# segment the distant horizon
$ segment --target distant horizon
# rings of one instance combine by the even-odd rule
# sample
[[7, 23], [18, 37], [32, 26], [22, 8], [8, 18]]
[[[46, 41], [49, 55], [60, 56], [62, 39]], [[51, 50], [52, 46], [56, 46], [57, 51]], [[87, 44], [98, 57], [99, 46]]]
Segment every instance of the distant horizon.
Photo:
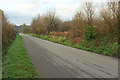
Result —
[[[13, 25], [20, 26], [24, 24], [22, 24], [15, 24]], [[30, 26], [30, 24], [25, 24], [28, 26]]]

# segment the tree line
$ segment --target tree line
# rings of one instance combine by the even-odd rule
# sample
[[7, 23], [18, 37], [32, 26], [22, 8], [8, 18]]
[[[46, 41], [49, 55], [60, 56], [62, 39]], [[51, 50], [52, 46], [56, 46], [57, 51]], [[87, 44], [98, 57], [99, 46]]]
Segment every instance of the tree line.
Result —
[[1, 10], [0, 9], [0, 13], [2, 16], [2, 50], [6, 50], [6, 49], [13, 41], [16, 36], [16, 32], [15, 34], [16, 30], [17, 29], [15, 29], [13, 24], [12, 24], [8, 21], [6, 16], [5, 16], [3, 11]]
[[116, 27], [118, 23], [118, 3], [116, 2], [112, 2], [104, 3], [102, 4], [107, 6], [104, 8], [101, 7], [101, 10], [98, 11], [100, 12], [96, 14], [100, 14], [98, 15], [95, 14], [95, 10], [94, 6], [95, 7], [92, 2], [87, 2], [83, 4], [84, 8], [85, 9], [77, 11], [72, 20], [70, 21], [63, 21], [59, 19], [55, 12], [48, 12], [44, 15], [42, 16], [41, 17], [39, 13], [38, 16], [38, 17], [33, 19], [31, 24], [30, 27], [26, 27], [24, 24], [22, 29], [24, 33], [29, 32], [35, 33], [38, 34], [45, 34], [53, 31], [58, 32], [71, 31], [72, 33], [75, 37], [79, 37], [83, 35], [84, 35], [84, 31], [83, 29], [87, 26], [94, 26], [96, 27], [96, 31], [100, 33], [98, 34], [104, 34], [102, 35], [109, 33], [109, 32], [113, 32], [117, 29]]
[[[102, 3], [102, 5], [101, 8], [101, 10], [100, 8], [96, 14], [95, 9], [94, 3], [90, 2], [86, 2], [83, 4], [84, 8], [82, 11], [82, 9], [78, 9], [80, 10], [76, 12], [72, 20], [68, 21], [64, 21], [60, 20], [58, 16], [57, 17], [55, 12], [48, 12], [44, 15], [40, 16], [38, 13], [38, 17], [33, 19], [32, 23], [31, 23], [30, 27], [23, 27], [22, 29], [23, 33], [33, 33], [41, 35], [41, 34], [44, 35], [49, 34], [49, 33], [54, 31], [55, 32], [69, 32], [69, 34], [68, 38], [71, 42], [73, 44], [83, 44], [83, 43], [87, 46], [91, 47], [92, 46], [97, 47], [102, 46], [101, 48], [102, 50], [103, 46], [106, 48], [115, 48], [115, 51], [118, 47], [117, 43], [118, 41], [118, 2], [111, 1], [111, 2]], [[102, 7], [102, 6], [106, 6], [104, 7]], [[117, 55], [117, 50], [116, 53]]]

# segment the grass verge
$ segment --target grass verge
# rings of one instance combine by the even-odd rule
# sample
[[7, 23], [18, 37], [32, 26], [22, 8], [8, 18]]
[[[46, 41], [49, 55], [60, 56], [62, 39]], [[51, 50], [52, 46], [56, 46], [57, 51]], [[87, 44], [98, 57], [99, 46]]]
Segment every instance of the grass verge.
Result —
[[23, 43], [21, 35], [20, 37], [18, 34], [15, 40], [11, 46], [10, 47], [7, 53], [3, 58], [2, 71], [3, 78], [38, 78], [38, 75], [34, 67], [33, 66], [33, 65], [28, 55]]
[[48, 35], [41, 35], [30, 33], [27, 34], [29, 35], [40, 38], [42, 39], [51, 41], [57, 43], [71, 47], [78, 48], [79, 49], [86, 50], [92, 52], [98, 53], [104, 55], [111, 56], [115, 56], [116, 57], [120, 56], [120, 55], [117, 54], [118, 48], [119, 46], [116, 41], [114, 44], [110, 44], [109, 46], [100, 46], [98, 47], [94, 46], [94, 44], [90, 46], [89, 47], [87, 42], [87, 44], [81, 43], [83, 44], [73, 44], [69, 41], [71, 40], [66, 39], [68, 38], [62, 37], [53, 36], [49, 37]]

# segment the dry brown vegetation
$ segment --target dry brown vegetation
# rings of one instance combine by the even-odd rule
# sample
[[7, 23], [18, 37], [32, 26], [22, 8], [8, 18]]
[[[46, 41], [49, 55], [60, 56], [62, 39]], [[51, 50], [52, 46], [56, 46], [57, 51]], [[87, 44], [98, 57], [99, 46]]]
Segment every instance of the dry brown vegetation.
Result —
[[[69, 32], [69, 36], [68, 38], [71, 42], [73, 44], [83, 44], [89, 46], [91, 49], [91, 47], [95, 47], [106, 48], [106, 49], [111, 48], [116, 50], [118, 47], [117, 45], [116, 47], [118, 40], [118, 3], [113, 1], [106, 3], [102, 3], [102, 4], [101, 8], [97, 14], [96, 14], [94, 6], [95, 5], [91, 2], [87, 2], [83, 4], [84, 8], [83, 12], [80, 8], [79, 12], [78, 10], [71, 21], [64, 21], [64, 22], [57, 17], [55, 13], [56, 12], [49, 12], [45, 15], [41, 16], [39, 14], [38, 18], [34, 19], [32, 23], [31, 24], [31, 28], [30, 26], [31, 31], [30, 31], [31, 33], [42, 34], [49, 34], [49, 33], [54, 31], [57, 32], [65, 32], [65, 31]], [[117, 55], [117, 53], [116, 51], [114, 55]], [[104, 7], [102, 7], [102, 6], [106, 6]], [[112, 35], [112, 39], [111, 37]], [[108, 52], [110, 52], [109, 50]], [[97, 15], [98, 14], [100, 15]]]
[[10, 24], [6, 17], [5, 16], [3, 11], [1, 9], [0, 13], [1, 12], [0, 14], [2, 14], [2, 42], [3, 46], [2, 44], [3, 48], [3, 49], [7, 47], [14, 39], [16, 35], [15, 32], [15, 30], [14, 25]]

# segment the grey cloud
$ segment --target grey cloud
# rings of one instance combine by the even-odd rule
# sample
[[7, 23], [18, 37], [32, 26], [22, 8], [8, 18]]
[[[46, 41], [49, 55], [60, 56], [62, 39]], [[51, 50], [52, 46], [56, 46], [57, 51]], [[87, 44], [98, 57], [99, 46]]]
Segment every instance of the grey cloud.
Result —
[[21, 12], [10, 11], [6, 11], [5, 14], [9, 21], [14, 24], [24, 24], [22, 23], [30, 24], [34, 16], [29, 15], [20, 13]]

